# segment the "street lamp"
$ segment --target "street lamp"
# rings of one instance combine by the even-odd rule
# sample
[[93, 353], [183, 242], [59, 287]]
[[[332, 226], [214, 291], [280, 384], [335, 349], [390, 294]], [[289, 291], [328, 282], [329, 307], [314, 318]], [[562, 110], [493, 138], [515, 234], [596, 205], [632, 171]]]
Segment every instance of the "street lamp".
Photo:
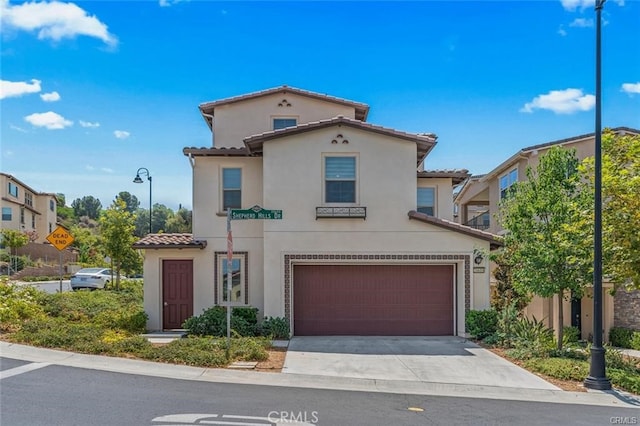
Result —
[[595, 183], [594, 222], [594, 262], [593, 285], [593, 343], [591, 349], [590, 375], [584, 380], [584, 386], [591, 389], [604, 390], [611, 390], [611, 381], [606, 377], [605, 350], [602, 346], [602, 227], [602, 186], [601, 107], [601, 12], [606, 0], [596, 0], [595, 8], [596, 12], [596, 61], [595, 114], [595, 156], [594, 179]]
[[152, 178], [147, 168], [138, 168], [136, 176], [133, 181], [135, 183], [144, 183], [140, 176], [141, 172], [146, 177], [149, 182], [149, 234], [153, 233], [152, 232]]

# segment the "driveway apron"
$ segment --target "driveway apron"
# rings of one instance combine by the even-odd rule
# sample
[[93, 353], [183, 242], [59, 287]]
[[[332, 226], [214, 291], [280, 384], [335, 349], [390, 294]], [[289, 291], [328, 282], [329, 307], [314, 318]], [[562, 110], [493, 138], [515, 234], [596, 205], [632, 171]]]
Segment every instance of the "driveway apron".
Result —
[[290, 341], [282, 373], [290, 374], [342, 377], [368, 379], [475, 385], [518, 388], [559, 390], [560, 389], [535, 375], [463, 338], [457, 337], [376, 337], [342, 336], [318, 337], [295, 337]]

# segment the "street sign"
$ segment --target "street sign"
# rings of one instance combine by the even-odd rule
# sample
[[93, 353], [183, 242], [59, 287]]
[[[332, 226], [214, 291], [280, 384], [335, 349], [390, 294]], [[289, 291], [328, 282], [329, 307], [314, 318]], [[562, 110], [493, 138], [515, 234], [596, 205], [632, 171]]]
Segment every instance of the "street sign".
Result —
[[45, 238], [50, 242], [54, 247], [61, 251], [63, 250], [73, 243], [74, 238], [63, 226], [59, 226]]
[[231, 220], [258, 219], [282, 219], [282, 210], [267, 210], [257, 205], [247, 209], [231, 209]]

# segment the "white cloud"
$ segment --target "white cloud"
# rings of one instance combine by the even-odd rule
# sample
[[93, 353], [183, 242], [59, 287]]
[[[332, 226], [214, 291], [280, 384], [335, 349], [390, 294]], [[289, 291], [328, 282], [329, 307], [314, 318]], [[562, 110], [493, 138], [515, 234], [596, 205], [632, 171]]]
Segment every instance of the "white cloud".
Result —
[[190, 0], [159, 0], [159, 5], [162, 7], [169, 7], [172, 5], [182, 2], [188, 1]]
[[36, 93], [41, 91], [40, 80], [32, 79], [30, 83], [28, 82], [15, 82], [4, 80], [0, 80], [0, 99], [11, 97], [19, 97], [25, 94]]
[[640, 82], [636, 82], [638, 83], [626, 83], [622, 84], [621, 90], [629, 94], [640, 94]]
[[570, 89], [551, 91], [546, 94], [540, 95], [536, 97], [530, 102], [525, 104], [520, 110], [520, 112], [532, 113], [536, 109], [543, 109], [552, 111], [557, 114], [571, 114], [580, 111], [587, 111], [593, 108], [595, 104], [595, 96], [583, 93], [581, 89], [577, 89], [569, 88]]
[[121, 130], [115, 130], [114, 133], [115, 137], [119, 139], [125, 139], [129, 137], [130, 136], [130, 132]]
[[25, 120], [34, 126], [39, 127], [44, 127], [50, 130], [59, 129], [63, 129], [72, 125], [73, 125], [73, 122], [65, 119], [65, 118], [54, 112], [50, 111], [45, 113], [35, 113], [24, 117]]
[[570, 23], [570, 27], [575, 27], [586, 28], [593, 27], [594, 23], [592, 19], [579, 18], [575, 18], [574, 21]]
[[567, 35], [566, 29], [565, 31], [562, 25], [561, 25], [558, 30], [557, 33], [562, 36], [563, 36], [563, 37]]
[[[578, 10], [582, 11], [586, 9], [595, 7], [595, 0], [560, 0], [561, 3], [564, 9], [571, 12]], [[613, 2], [620, 6], [624, 6], [625, 2], [624, 0], [613, 0]]]
[[18, 126], [11, 124], [10, 123], [10, 128], [17, 131], [24, 133], [28, 133], [28, 131]]
[[89, 122], [81, 120], [79, 120], [79, 124], [81, 127], [88, 128], [96, 128], [100, 126], [100, 123], [98, 122]]
[[44, 93], [40, 95], [41, 99], [46, 102], [54, 102], [60, 100], [60, 96], [58, 92], [54, 91], [49, 93]]
[[73, 3], [65, 3], [57, 1], [28, 2], [13, 6], [8, 0], [0, 0], [0, 11], [2, 27], [6, 29], [11, 28], [28, 31], [38, 31], [38, 38], [58, 41], [64, 38], [74, 38], [79, 35], [98, 38], [108, 45], [113, 46], [117, 45], [117, 38], [108, 32], [108, 27], [95, 16], [89, 16], [86, 11]]
[[101, 168], [101, 172], [102, 171], [106, 173], [114, 173], [114, 170], [110, 168], [108, 168], [104, 167], [106, 168]]

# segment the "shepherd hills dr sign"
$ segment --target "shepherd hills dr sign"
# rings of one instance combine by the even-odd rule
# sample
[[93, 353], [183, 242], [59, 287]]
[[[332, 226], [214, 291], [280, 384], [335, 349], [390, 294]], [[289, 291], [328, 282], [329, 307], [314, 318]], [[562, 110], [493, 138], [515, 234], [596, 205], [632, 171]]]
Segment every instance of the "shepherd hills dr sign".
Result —
[[231, 209], [230, 219], [233, 220], [258, 219], [282, 219], [282, 210], [268, 210], [257, 205], [247, 209]]

